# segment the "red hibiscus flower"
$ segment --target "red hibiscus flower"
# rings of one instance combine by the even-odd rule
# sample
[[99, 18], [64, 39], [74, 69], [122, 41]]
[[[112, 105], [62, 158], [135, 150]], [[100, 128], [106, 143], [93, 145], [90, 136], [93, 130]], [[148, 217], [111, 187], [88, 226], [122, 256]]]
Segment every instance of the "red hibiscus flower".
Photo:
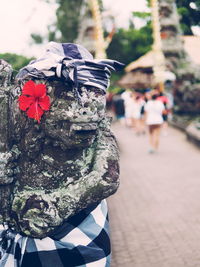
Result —
[[36, 120], [40, 123], [41, 116], [43, 115], [44, 111], [48, 111], [50, 108], [50, 100], [49, 96], [46, 95], [46, 85], [44, 84], [37, 84], [30, 80], [31, 81], [26, 82], [22, 90], [22, 94], [18, 99], [19, 103], [19, 107], [22, 111], [26, 111], [27, 116]]

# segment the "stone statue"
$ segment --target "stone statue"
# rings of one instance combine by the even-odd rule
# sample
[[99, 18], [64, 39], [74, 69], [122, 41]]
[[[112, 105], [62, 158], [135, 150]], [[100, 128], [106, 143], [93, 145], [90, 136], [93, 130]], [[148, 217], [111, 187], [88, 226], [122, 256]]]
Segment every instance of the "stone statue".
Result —
[[[118, 148], [114, 137], [110, 130], [110, 121], [105, 112], [105, 91], [95, 86], [90, 86], [80, 82], [76, 88], [72, 80], [55, 77], [42, 77], [29, 73], [10, 86], [12, 68], [5, 62], [1, 60], [0, 65], [0, 117], [0, 200], [1, 204], [0, 211], [0, 223], [6, 223], [8, 227], [26, 235], [37, 238], [42, 238], [52, 233], [56, 227], [61, 225], [65, 220], [93, 203], [97, 203], [114, 193], [117, 189], [119, 184]], [[71, 76], [71, 65], [68, 72]]]

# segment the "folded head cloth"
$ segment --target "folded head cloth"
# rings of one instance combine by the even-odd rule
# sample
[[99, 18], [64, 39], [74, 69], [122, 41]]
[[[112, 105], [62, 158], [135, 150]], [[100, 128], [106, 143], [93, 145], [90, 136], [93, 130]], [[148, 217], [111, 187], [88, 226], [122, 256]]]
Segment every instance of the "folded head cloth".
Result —
[[99, 60], [95, 60], [92, 55], [82, 46], [77, 44], [69, 43], [61, 43], [51, 42], [47, 44], [46, 50], [44, 56], [36, 60], [32, 61], [28, 65], [21, 69], [16, 78], [20, 80], [31, 76], [37, 78], [49, 78], [54, 77], [64, 79], [65, 81], [69, 81], [73, 82], [75, 88], [79, 85], [96, 87], [106, 92], [107, 87], [109, 86], [109, 82], [111, 71], [116, 71], [122, 69], [124, 65], [117, 61], [107, 59]]

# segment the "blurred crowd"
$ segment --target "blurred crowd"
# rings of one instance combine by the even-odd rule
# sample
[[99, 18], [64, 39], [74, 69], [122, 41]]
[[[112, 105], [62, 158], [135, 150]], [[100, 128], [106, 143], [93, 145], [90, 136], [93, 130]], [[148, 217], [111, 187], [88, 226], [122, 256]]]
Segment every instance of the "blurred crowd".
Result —
[[161, 130], [163, 130], [163, 135], [167, 135], [168, 120], [172, 114], [173, 102], [173, 98], [171, 94], [160, 92], [159, 87], [152, 89], [146, 89], [142, 91], [126, 90], [122, 90], [116, 94], [109, 93], [107, 96], [107, 108], [114, 113], [115, 121], [118, 121], [127, 127], [131, 127], [137, 136], [148, 134], [149, 138], [149, 153], [154, 153], [158, 151], [159, 146]]

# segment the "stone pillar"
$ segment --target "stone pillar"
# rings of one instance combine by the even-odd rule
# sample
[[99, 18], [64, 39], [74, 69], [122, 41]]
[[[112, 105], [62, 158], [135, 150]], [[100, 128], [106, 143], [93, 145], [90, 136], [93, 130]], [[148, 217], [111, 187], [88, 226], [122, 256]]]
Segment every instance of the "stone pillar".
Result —
[[182, 114], [200, 114], [200, 67], [194, 64], [189, 56], [184, 49], [182, 33], [180, 28], [179, 17], [177, 10], [176, 5], [174, 0], [159, 0], [159, 9], [160, 17], [161, 33], [163, 52], [165, 56], [166, 60], [167, 69], [175, 73], [177, 78], [174, 94], [175, 100], [175, 112]]

